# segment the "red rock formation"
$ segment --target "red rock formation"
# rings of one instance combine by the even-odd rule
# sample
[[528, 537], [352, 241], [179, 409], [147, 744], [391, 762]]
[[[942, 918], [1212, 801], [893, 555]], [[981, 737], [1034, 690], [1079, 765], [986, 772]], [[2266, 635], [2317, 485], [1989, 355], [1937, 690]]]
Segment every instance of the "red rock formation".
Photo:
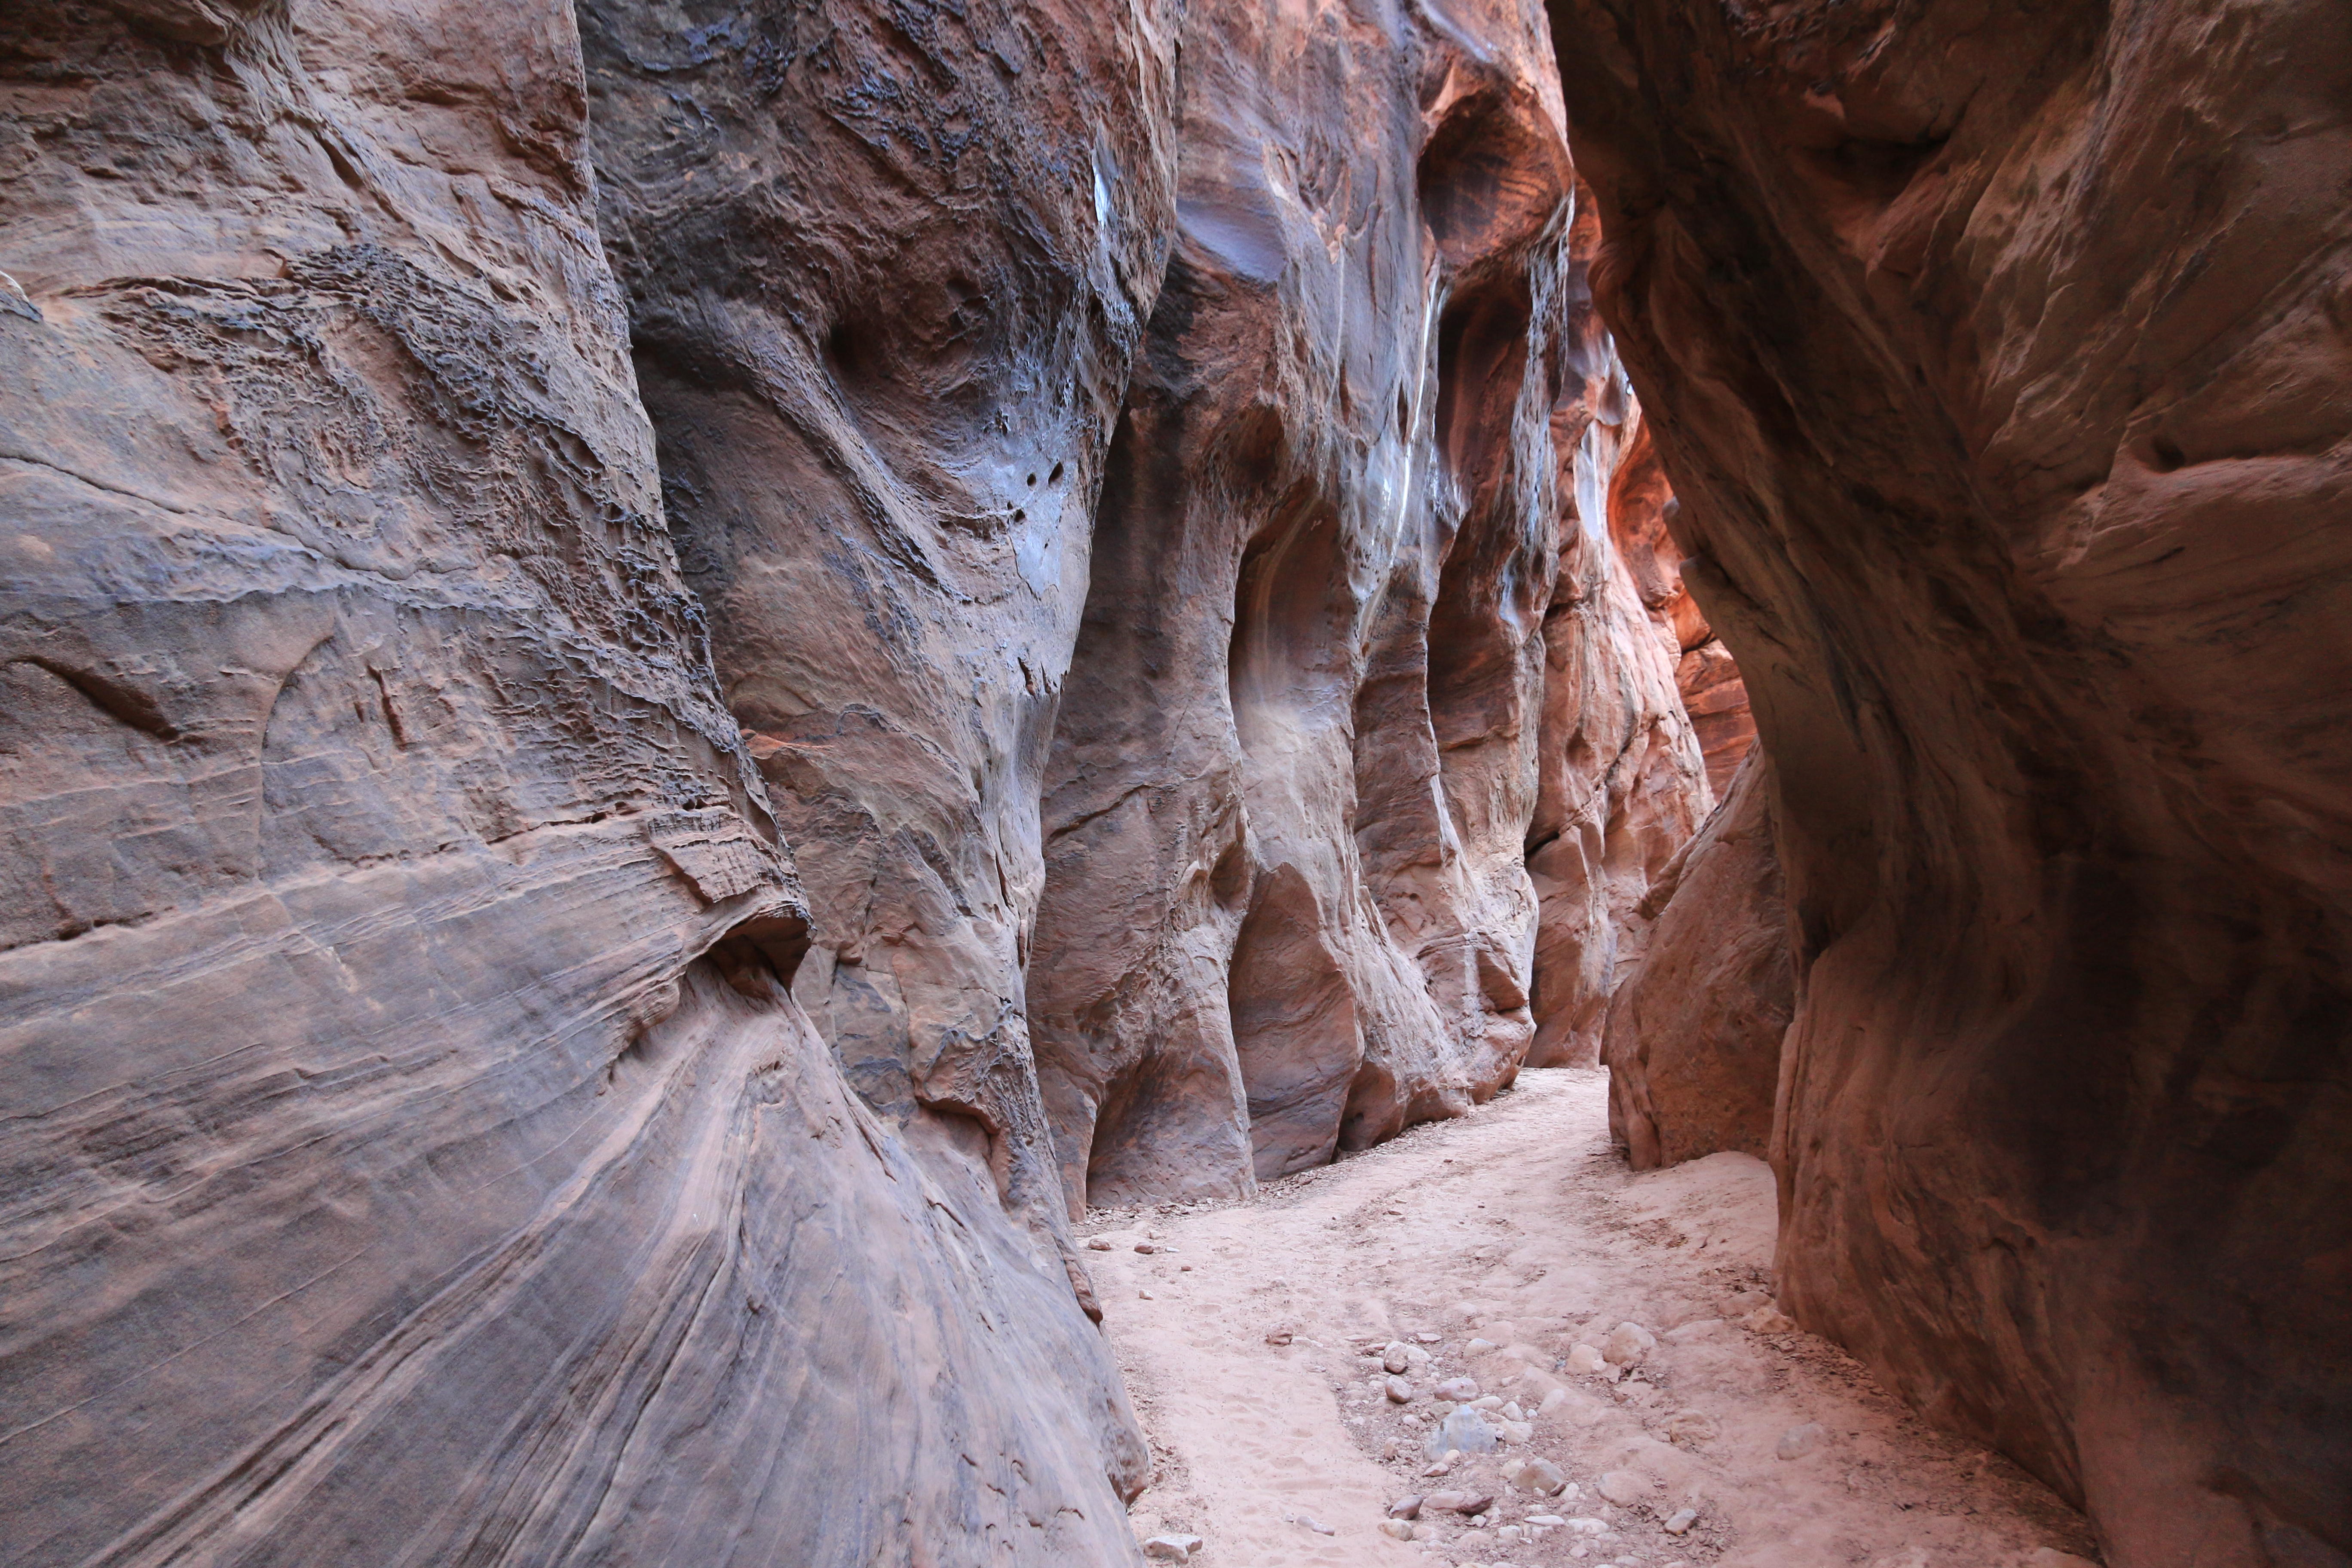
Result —
[[1514, 1073], [1532, 1031], [1526, 1000], [1536, 906], [1521, 856], [1534, 791], [1539, 617], [1552, 571], [1548, 336], [1559, 283], [1557, 226], [1569, 177], [1542, 30], [1516, 6], [1465, 7], [1441, 27], [1403, 5], [1370, 7], [1343, 28], [1328, 11], [1197, 5], [1186, 24], [1183, 148], [1174, 256], [1113, 452], [1095, 545], [1094, 581], [1061, 713], [1045, 805], [1048, 870], [1029, 984], [1041, 1072], [1072, 1203], [1183, 1192], [1234, 1193], [1490, 1094]]
[[1780, 1300], [1804, 1324], [1842, 1340], [1937, 1419], [1986, 1437], [2087, 1505], [2116, 1566], [2338, 1563], [2352, 1541], [2352, 1336], [2342, 1304], [2352, 1237], [2352, 1100], [2345, 1091], [2352, 994], [2352, 34], [2340, 5], [2168, 0], [1696, 6], [1674, 0], [1554, 0], [1579, 167], [1602, 202], [1601, 304], [1657, 427], [1695, 592], [1740, 664], [1772, 767], [1797, 987], [1775, 1139], [1781, 1189]]
[[[9, 891], [0, 963], [1, 1553], [16, 1563], [781, 1563], [865, 1565], [986, 1538], [992, 1561], [1133, 1561], [1118, 1500], [1145, 1462], [1109, 1363], [1058, 1262], [1006, 1217], [985, 1168], [920, 1157], [859, 1100], [786, 992], [808, 921], [768, 805], [704, 650], [701, 613], [675, 566], [619, 304], [593, 226], [581, 66], [569, 5], [129, 0], [111, 8], [35, 1], [0, 15], [0, 133], [9, 150], [0, 255], [17, 285], [0, 293], [1, 861]], [[735, 18], [650, 40], [687, 165], [717, 79], [836, 67], [778, 58], [776, 34]], [[800, 632], [882, 679], [906, 626], [877, 599], [871, 620]], [[1035, 358], [1028, 371], [1081, 369], [1076, 393], [1116, 402], [1113, 369]], [[1108, 270], [1150, 252], [1148, 239], [1086, 259]], [[975, 523], [973, 550], [1020, 549]]]
[[1769, 771], [1762, 753], [1750, 753], [1715, 813], [1652, 884], [1635, 915], [1643, 923], [1641, 960], [1609, 1000], [1604, 1059], [1611, 1075], [1611, 1125], [1636, 1169], [1648, 1169], [1729, 1150], [1765, 1157], [1770, 1148], [1781, 1046], [1794, 1006], [1785, 898], [1773, 842]]
[[1667, 635], [1678, 658], [1675, 685], [1702, 746], [1711, 792], [1720, 799], [1755, 737], [1755, 726], [1738, 668], [1684, 581], [1680, 567], [1682, 551], [1672, 536], [1670, 521], [1679, 510], [1646, 421], [1640, 425], [1609, 486], [1609, 511], [1611, 533], [1626, 558], [1643, 604]]
[[1649, 543], [1626, 527], [1653, 510], [1624, 503], [1642, 489], [1623, 482], [1627, 471], [1655, 473], [1643, 424], [1609, 339], [1591, 305], [1586, 277], [1601, 235], [1588, 193], [1570, 232], [1570, 284], [1567, 297], [1568, 376], [1553, 418], [1561, 511], [1559, 565], [1543, 630], [1547, 651], [1538, 801], [1528, 834], [1527, 862], [1541, 901], [1531, 1001], [1537, 1031], [1528, 1059], [1530, 1066], [1591, 1066], [1598, 1059], [1608, 998], [1635, 956], [1644, 927], [1634, 913], [1652, 883], [1704, 816], [1708, 802], [1696, 740], [1675, 692], [1674, 634], [1645, 605], [1634, 568], [1649, 564]]
[[1719, 638], [1711, 637], [1681, 654], [1676, 669], [1676, 687], [1703, 751], [1711, 788], [1720, 796], [1727, 794], [1739, 765], [1754, 745], [1756, 727], [1745, 683], [1729, 651]]

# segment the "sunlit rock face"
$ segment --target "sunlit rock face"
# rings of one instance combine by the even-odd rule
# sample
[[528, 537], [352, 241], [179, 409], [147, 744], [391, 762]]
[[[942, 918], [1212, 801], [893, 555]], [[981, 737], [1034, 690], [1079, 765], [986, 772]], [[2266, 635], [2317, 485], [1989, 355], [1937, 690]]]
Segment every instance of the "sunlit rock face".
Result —
[[1681, 506], [1673, 523], [1698, 602], [1738, 663], [1769, 762], [1795, 981], [1777, 1114], [1781, 1304], [1853, 1349], [1934, 1417], [1986, 1437], [2087, 1505], [2117, 1566], [2338, 1562], [2352, 1544], [2352, 1357], [2340, 1280], [2352, 1247], [2352, 1105], [2344, 1089], [2352, 1006], [2352, 37], [2340, 6], [2190, 3], [1693, 6], [1672, 0], [1557, 0], [1552, 8], [1580, 173], [1598, 193], [1607, 241], [1595, 277]]
[[1533, 1036], [1528, 992], [1538, 907], [1522, 849], [1537, 792], [1545, 612], [1556, 572], [1556, 499], [1549, 421], [1560, 374], [1570, 174], [1542, 23], [1513, 5], [1454, 7], [1448, 26], [1415, 6], [1192, 6], [1184, 29], [1181, 163], [1170, 269], [1113, 444], [1095, 542], [1093, 579], [1046, 778], [1046, 881], [1028, 985], [1039, 1063], [1071, 1200], [1239, 1192], [1493, 1093], [1515, 1072]]
[[[10, 890], [0, 963], [1, 1552], [15, 1563], [876, 1563], [981, 1541], [991, 1562], [1131, 1561], [1118, 1492], [1139, 1484], [1144, 1454], [1066, 1268], [1005, 1215], [986, 1165], [928, 1158], [857, 1097], [788, 993], [809, 922], [776, 817], [706, 652], [703, 616], [676, 563], [618, 293], [595, 229], [580, 53], [569, 6], [130, 1], [112, 7], [27, 3], [0, 17], [0, 135], [8, 146], [0, 298], [1, 867]], [[748, 71], [761, 41], [718, 28], [677, 44]], [[679, 71], [668, 100], [725, 98]]]

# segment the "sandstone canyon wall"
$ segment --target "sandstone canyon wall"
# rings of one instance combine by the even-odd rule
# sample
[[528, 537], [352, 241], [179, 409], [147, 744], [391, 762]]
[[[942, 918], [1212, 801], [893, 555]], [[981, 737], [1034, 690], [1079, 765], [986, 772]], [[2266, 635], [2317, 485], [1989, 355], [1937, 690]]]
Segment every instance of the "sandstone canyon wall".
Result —
[[[776, 818], [706, 652], [703, 613], [675, 564], [621, 306], [594, 226], [578, 38], [563, 5], [127, 3], [16, 5], [0, 22], [5, 160], [0, 380], [6, 943], [0, 954], [0, 1554], [14, 1563], [374, 1563], [1134, 1560], [1118, 1494], [1139, 1486], [1144, 1456], [1107, 1355], [1054, 1255], [1008, 1217], [988, 1173], [934, 1157], [867, 1106], [787, 993], [810, 920]], [[763, 36], [684, 23], [646, 47], [724, 55], [709, 84], [673, 71], [667, 101], [722, 107], [731, 70], [758, 70]], [[1142, 18], [1119, 34], [1121, 92], [1153, 89]], [[1066, 460], [1084, 467], [1083, 400], [1116, 396], [1115, 373], [1077, 376]], [[1150, 203], [1148, 153], [1109, 115], [1105, 148], [1143, 164], [1126, 200]]]
[[1494, 1093], [1525, 1058], [1538, 900], [1523, 857], [1538, 784], [1545, 615], [1558, 563], [1551, 414], [1564, 374], [1570, 171], [1543, 26], [1524, 6], [1459, 6], [1443, 25], [1412, 6], [1195, 7], [1188, 23], [1175, 249], [1111, 454], [1095, 544], [1094, 575], [1044, 800], [1048, 867], [1030, 985], [1041, 1068], [1072, 1203], [1181, 1193], [1234, 1194]]
[[1769, 763], [1794, 986], [1772, 1142], [1782, 1191], [1780, 1298], [1802, 1323], [1843, 1341], [1934, 1417], [1986, 1437], [2088, 1506], [2116, 1565], [2342, 1563], [2352, 1548], [2352, 1336], [2344, 1304], [2351, 1237], [2352, 1026], [2352, 20], [2339, 5], [2168, 0], [1699, 6], [1678, 0], [1553, 0], [1574, 143], [1607, 231], [1596, 289], [1657, 432], [1692, 587], [1740, 666]]
[[1647, 603], [1639, 573], [1652, 566], [1655, 512], [1665, 499], [1640, 409], [1591, 297], [1590, 270], [1601, 240], [1598, 212], [1583, 191], [1572, 230], [1565, 320], [1567, 384], [1552, 416], [1561, 500], [1559, 570], [1545, 621], [1546, 667], [1538, 800], [1526, 836], [1527, 863], [1541, 900], [1531, 1005], [1536, 1029], [1528, 1065], [1591, 1067], [1599, 1058], [1608, 999], [1638, 954], [1646, 928], [1638, 907], [1709, 806], [1705, 758], [1676, 689], [1677, 637], [1671, 616]]
[[921, 23], [869, 5], [655, 5], [593, 0], [583, 5], [607, 240], [631, 299], [639, 377], [660, 441], [668, 513], [688, 581], [709, 610], [718, 669], [811, 890], [812, 947], [793, 988], [861, 1094], [947, 1165], [996, 1184], [1079, 1282], [1030, 1047], [1024, 972], [1043, 872], [1037, 803], [1048, 744], [1087, 589], [1093, 503], [1129, 368], [1165, 265], [1173, 171], [1174, 8], [979, 5]]

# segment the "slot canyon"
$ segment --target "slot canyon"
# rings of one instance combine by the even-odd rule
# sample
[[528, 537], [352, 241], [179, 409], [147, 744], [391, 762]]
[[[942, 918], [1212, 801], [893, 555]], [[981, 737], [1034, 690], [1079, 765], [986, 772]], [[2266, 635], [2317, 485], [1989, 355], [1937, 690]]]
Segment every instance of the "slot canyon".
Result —
[[1177, 1562], [1213, 1568], [2352, 1568], [2352, 8], [2321, 0], [16, 0], [0, 17], [0, 1561], [10, 1568], [1091, 1568]]

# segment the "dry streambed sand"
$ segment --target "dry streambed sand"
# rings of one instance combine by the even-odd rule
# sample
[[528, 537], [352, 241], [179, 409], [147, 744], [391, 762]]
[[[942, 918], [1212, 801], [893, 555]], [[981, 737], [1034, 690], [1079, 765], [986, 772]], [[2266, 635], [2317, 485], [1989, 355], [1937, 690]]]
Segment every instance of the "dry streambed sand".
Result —
[[[2082, 1518], [2006, 1461], [1921, 1424], [1827, 1341], [1775, 1327], [1769, 1294], [1775, 1198], [1766, 1165], [1726, 1153], [1666, 1171], [1633, 1175], [1608, 1144], [1602, 1073], [1524, 1072], [1515, 1089], [1464, 1120], [1422, 1127], [1374, 1151], [1266, 1186], [1256, 1200], [1093, 1213], [1084, 1229], [1107, 1323], [1154, 1449], [1156, 1479], [1131, 1511], [1139, 1534], [1201, 1537], [1192, 1561], [1213, 1568], [1339, 1564], [1799, 1568], [2074, 1568], [2095, 1552]], [[1445, 1411], [1435, 1385], [1465, 1376], [1527, 1417], [1495, 1448], [1433, 1479], [1424, 1447]], [[1381, 1528], [1397, 1499], [1444, 1490], [1494, 1498], [1481, 1522], [1424, 1508], [1411, 1542]], [[1656, 1338], [1635, 1366], [1579, 1372], [1621, 1323]], [[1533, 1458], [1555, 1465], [1568, 1485], [1554, 1496], [1513, 1487], [1504, 1472]], [[1406, 1344], [1407, 1404], [1387, 1397], [1381, 1352]], [[1499, 1426], [1513, 1412], [1489, 1405], [1482, 1420]]]

